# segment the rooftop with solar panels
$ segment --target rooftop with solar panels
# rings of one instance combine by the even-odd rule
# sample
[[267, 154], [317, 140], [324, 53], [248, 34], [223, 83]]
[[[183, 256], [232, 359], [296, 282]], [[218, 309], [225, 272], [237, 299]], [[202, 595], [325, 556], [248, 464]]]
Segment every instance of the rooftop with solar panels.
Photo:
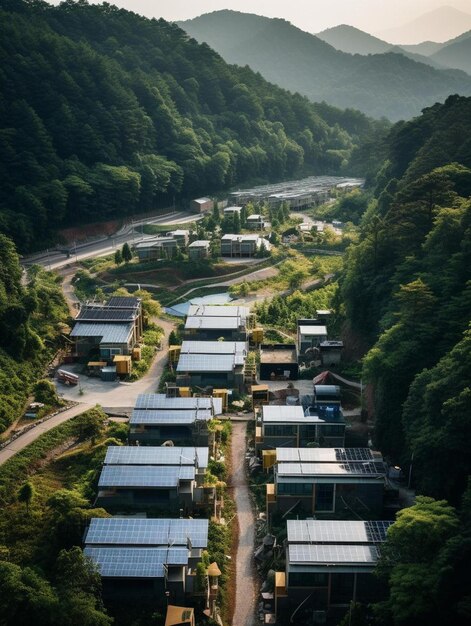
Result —
[[346, 462], [350, 463], [359, 462], [381, 462], [382, 458], [380, 453], [373, 451], [368, 448], [289, 448], [281, 447], [276, 449], [276, 460], [280, 463], [290, 463], [294, 462], [307, 463], [337, 463]]
[[349, 521], [327, 520], [287, 520], [287, 543], [286, 558], [288, 575], [294, 573], [332, 571], [348, 573], [365, 570], [372, 571], [380, 555], [379, 546], [385, 541], [388, 529], [394, 521]]
[[114, 518], [93, 518], [86, 533], [84, 551], [97, 565], [103, 578], [163, 578], [167, 576], [170, 568], [186, 568], [180, 572], [183, 579], [187, 566], [195, 567], [208, 543], [208, 520], [180, 519], [149, 519], [112, 517]]
[[275, 467], [275, 473], [277, 482], [279, 482], [302, 477], [304, 481], [315, 481], [324, 477], [329, 478], [334, 481], [353, 478], [358, 479], [358, 478], [377, 479], [384, 478], [386, 473], [383, 462], [366, 461], [364, 462], [348, 462], [326, 463], [298, 462], [286, 462], [278, 463]]
[[132, 466], [137, 465], [163, 466], [167, 465], [184, 466], [193, 466], [200, 469], [205, 469], [208, 465], [208, 447], [202, 447], [160, 446], [108, 446], [106, 456], [104, 462], [105, 465], [128, 465]]
[[222, 414], [222, 401], [220, 398], [206, 397], [168, 397], [164, 394], [139, 394], [136, 400], [135, 407], [136, 410], [156, 410], [175, 411], [194, 410], [192, 411], [208, 410], [213, 411], [215, 415]]

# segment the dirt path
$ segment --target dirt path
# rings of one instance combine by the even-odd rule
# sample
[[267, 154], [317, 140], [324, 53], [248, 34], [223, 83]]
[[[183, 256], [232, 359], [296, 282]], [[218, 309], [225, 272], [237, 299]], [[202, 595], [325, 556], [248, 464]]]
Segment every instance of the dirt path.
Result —
[[237, 516], [239, 527], [239, 534], [236, 555], [236, 588], [235, 607], [232, 626], [255, 626], [256, 620], [257, 581], [253, 558], [255, 533], [255, 520], [251, 503], [245, 471], [245, 443], [246, 423], [240, 422], [233, 424], [232, 445], [232, 477], [231, 484], [237, 509]]

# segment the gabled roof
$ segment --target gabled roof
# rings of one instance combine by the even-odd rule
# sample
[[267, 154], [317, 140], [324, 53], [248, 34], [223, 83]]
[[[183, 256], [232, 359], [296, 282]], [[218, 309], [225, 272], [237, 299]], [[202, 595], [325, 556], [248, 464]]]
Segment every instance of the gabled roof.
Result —
[[72, 337], [94, 337], [101, 338], [100, 344], [123, 344], [127, 343], [133, 331], [134, 326], [133, 322], [124, 324], [112, 323], [77, 322], [69, 335]]

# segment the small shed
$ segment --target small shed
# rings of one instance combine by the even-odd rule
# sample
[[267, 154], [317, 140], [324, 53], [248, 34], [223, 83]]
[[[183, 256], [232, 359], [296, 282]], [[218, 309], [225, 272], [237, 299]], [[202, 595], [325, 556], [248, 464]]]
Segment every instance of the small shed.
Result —
[[214, 202], [210, 198], [206, 197], [203, 197], [192, 200], [190, 204], [190, 210], [195, 213], [203, 213], [211, 211], [213, 208]]
[[296, 344], [262, 344], [260, 348], [260, 380], [298, 380], [299, 371]]

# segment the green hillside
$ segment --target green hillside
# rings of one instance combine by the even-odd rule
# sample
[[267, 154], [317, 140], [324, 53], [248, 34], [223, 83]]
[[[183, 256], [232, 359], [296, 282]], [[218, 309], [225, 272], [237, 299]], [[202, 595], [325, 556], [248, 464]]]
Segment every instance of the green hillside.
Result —
[[[10, 0], [2, 3], [0, 14], [0, 116], [3, 124], [0, 130], [0, 230], [12, 237], [22, 252], [47, 245], [53, 229], [64, 225], [107, 219], [170, 204], [255, 179], [277, 179], [297, 176], [304, 168], [311, 172], [337, 172], [346, 167], [352, 150], [363, 138], [372, 135], [377, 126], [358, 113], [329, 110], [331, 120], [328, 124], [307, 99], [271, 85], [248, 68], [230, 67], [206, 45], [199, 45], [175, 25], [161, 20], [150, 20], [109, 5], [63, 2], [58, 8], [41, 1]], [[342, 126], [345, 119], [349, 132]]]
[[453, 96], [442, 105], [431, 107], [415, 120], [394, 126], [387, 141], [387, 160], [378, 174], [374, 201], [363, 218], [360, 243], [348, 249], [341, 289], [347, 324], [347, 332], [362, 337], [371, 347], [363, 361], [363, 378], [373, 384], [376, 445], [393, 460], [408, 466], [413, 455], [414, 481], [421, 493], [458, 503], [471, 473], [471, 459], [466, 449], [471, 433], [471, 397], [469, 388], [471, 355], [469, 330], [471, 303], [471, 99]]

